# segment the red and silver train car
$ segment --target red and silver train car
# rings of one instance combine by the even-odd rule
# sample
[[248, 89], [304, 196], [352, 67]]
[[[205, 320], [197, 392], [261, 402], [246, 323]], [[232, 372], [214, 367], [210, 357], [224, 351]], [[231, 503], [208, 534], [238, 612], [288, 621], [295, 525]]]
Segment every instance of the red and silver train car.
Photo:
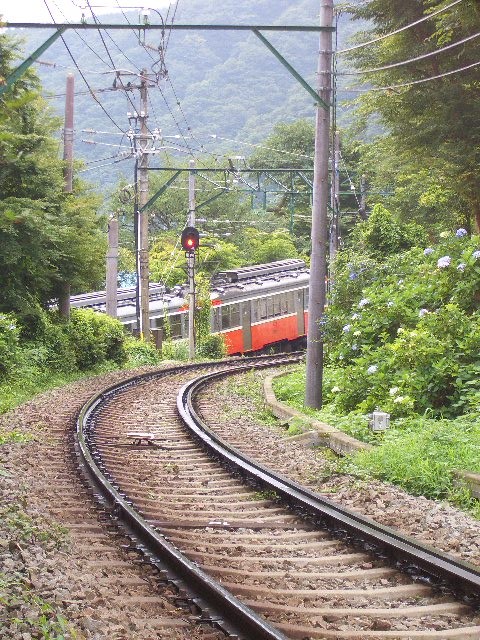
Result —
[[[302, 260], [291, 259], [260, 265], [256, 265], [218, 273], [212, 281], [211, 304], [211, 330], [224, 336], [228, 354], [232, 355], [259, 351], [269, 346], [283, 346], [297, 342], [305, 338], [307, 322], [309, 271]], [[150, 325], [152, 329], [163, 329], [166, 336], [165, 324], [168, 320], [168, 335], [173, 339], [187, 338], [188, 334], [188, 324], [187, 287], [178, 286], [168, 291], [159, 285], [150, 285]], [[131, 332], [136, 330], [135, 290], [119, 290], [118, 318]], [[72, 297], [72, 306], [92, 306], [100, 311], [105, 311], [105, 292], [98, 292], [94, 294]]]

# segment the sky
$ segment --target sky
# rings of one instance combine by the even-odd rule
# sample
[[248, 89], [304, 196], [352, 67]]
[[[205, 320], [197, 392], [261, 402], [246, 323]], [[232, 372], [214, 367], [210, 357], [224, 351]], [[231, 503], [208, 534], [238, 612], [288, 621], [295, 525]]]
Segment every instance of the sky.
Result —
[[[0, 13], [7, 22], [42, 22], [51, 23], [52, 20], [46, 6], [50, 8], [56, 22], [68, 21], [73, 22], [80, 22], [82, 13], [89, 17], [90, 13], [85, 0], [40, 0], [0, 0]], [[135, 5], [135, 0], [91, 0], [90, 3], [96, 14], [107, 13], [114, 11], [120, 11], [119, 6], [132, 10], [137, 8], [141, 8], [142, 4]], [[158, 9], [163, 9], [170, 4], [170, 0], [147, 0], [146, 5]]]

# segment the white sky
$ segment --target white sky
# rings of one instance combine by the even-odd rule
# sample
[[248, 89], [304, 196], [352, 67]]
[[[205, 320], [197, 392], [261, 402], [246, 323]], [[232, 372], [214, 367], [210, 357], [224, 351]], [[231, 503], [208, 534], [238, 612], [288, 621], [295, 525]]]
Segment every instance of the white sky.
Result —
[[[46, 6], [47, 3], [56, 22], [70, 21], [79, 22], [84, 11], [86, 17], [91, 15], [85, 0], [46, 0], [46, 4], [43, 0], [0, 0], [0, 13], [7, 22], [42, 22], [51, 23], [52, 21]], [[91, 5], [96, 14], [116, 12], [120, 12], [119, 6], [133, 10], [137, 7], [148, 6], [158, 9], [164, 9], [170, 4], [170, 0], [146, 0], [145, 5], [134, 3], [138, 0], [99, 0], [90, 0]]]

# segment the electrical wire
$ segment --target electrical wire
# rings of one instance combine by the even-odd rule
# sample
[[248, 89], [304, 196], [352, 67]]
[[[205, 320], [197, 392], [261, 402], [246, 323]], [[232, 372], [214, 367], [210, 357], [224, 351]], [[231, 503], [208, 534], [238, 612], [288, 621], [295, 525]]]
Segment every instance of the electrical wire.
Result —
[[464, 67], [426, 78], [399, 84], [380, 87], [374, 87], [363, 89], [345, 88], [350, 92], [354, 92], [361, 93], [373, 91], [386, 91], [390, 90], [393, 91], [397, 89], [411, 86], [427, 82], [449, 76], [454, 74], [459, 73], [480, 65], [480, 60]]
[[[302, 158], [308, 159], [313, 161], [313, 156], [309, 156], [304, 154], [300, 154], [295, 152], [288, 151], [284, 149], [278, 149], [264, 145], [260, 143], [249, 143], [245, 141], [240, 141], [233, 139], [223, 137], [216, 134], [206, 134], [210, 137], [216, 139], [235, 143], [251, 147], [260, 148], [281, 153], [297, 157]], [[222, 157], [228, 157], [227, 155], [223, 154], [218, 154]]]
[[435, 11], [428, 15], [416, 21], [389, 33], [378, 37], [363, 43], [358, 44], [353, 46], [336, 52], [337, 55], [346, 53], [378, 42], [392, 36], [411, 28], [441, 13], [458, 4], [464, 0], [455, 0], [455, 1], [444, 7]]
[[[62, 34], [60, 37], [68, 53], [78, 72], [89, 90], [91, 96], [97, 103], [108, 118], [114, 125], [118, 129], [123, 132], [123, 130], [116, 122], [108, 112], [94, 93], [68, 46]], [[51, 11], [48, 4], [47, 0], [44, 0], [44, 3], [49, 13], [54, 24], [56, 24], [55, 20]]]
[[346, 76], [359, 75], [387, 70], [393, 68], [409, 64], [438, 54], [465, 43], [480, 36], [480, 32], [479, 32], [464, 39], [441, 48], [410, 59], [380, 67], [350, 72], [337, 72], [336, 76]]

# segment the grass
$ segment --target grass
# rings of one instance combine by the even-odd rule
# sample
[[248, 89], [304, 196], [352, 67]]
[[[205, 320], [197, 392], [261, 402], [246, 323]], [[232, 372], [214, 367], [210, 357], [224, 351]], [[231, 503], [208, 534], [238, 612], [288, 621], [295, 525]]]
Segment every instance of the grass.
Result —
[[351, 473], [363, 479], [376, 478], [400, 486], [413, 495], [422, 495], [434, 499], [444, 499], [468, 511], [480, 520], [480, 502], [471, 497], [468, 491], [456, 485], [455, 470], [462, 470], [480, 473], [480, 416], [476, 414], [462, 416], [455, 419], [436, 419], [425, 416], [413, 415], [407, 418], [392, 420], [390, 430], [380, 433], [372, 433], [368, 426], [368, 417], [360, 414], [339, 415], [328, 405], [318, 411], [304, 408], [305, 379], [304, 370], [298, 369], [293, 373], [274, 380], [274, 388], [278, 399], [303, 412], [337, 428], [360, 440], [375, 445], [372, 449], [358, 452], [338, 461], [336, 465], [338, 471]]

